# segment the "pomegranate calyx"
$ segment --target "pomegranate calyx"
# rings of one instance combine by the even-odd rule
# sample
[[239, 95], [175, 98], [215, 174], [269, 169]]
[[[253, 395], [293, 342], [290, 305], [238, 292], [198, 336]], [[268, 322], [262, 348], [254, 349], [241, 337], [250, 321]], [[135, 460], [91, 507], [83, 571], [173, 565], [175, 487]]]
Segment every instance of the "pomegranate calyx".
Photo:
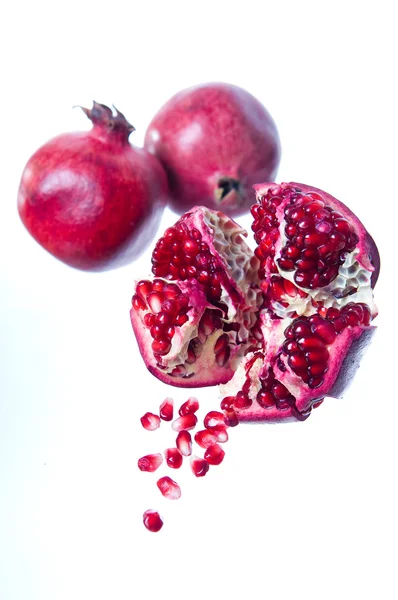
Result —
[[127, 140], [130, 134], [135, 131], [135, 127], [129, 123], [123, 114], [114, 106], [115, 115], [108, 106], [93, 101], [93, 107], [90, 109], [80, 106], [80, 107], [86, 115], [92, 122], [95, 127], [108, 130], [107, 131], [121, 134], [121, 137]]
[[240, 181], [232, 177], [222, 176], [217, 180], [217, 186], [214, 191], [214, 201], [219, 208], [223, 210], [228, 209], [228, 207], [237, 207], [244, 203], [245, 199], [241, 192], [241, 185]]

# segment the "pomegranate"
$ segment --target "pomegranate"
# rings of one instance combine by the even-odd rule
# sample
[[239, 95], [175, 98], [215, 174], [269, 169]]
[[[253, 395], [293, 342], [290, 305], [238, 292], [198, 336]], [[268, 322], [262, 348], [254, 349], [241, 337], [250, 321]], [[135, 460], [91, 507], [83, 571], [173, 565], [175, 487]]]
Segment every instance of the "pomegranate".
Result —
[[210, 83], [183, 90], [170, 99], [160, 110], [149, 125], [145, 138], [145, 147], [161, 161], [168, 175], [171, 192], [171, 207], [180, 214], [196, 205], [202, 205], [225, 212], [233, 216], [247, 212], [252, 204], [252, 187], [256, 182], [274, 180], [280, 160], [280, 144], [277, 129], [269, 113], [259, 101], [246, 91], [234, 85], [223, 83]]
[[88, 132], [65, 133], [54, 138], [37, 150], [29, 160], [23, 172], [18, 198], [19, 214], [27, 230], [50, 253], [70, 266], [85, 270], [102, 270], [125, 264], [138, 257], [151, 240], [161, 218], [168, 191], [166, 175], [157, 159], [144, 150], [130, 145], [128, 137], [134, 129], [119, 111], [114, 115], [109, 107], [94, 102], [92, 109], [82, 108], [94, 127]]
[[[325, 396], [340, 397], [351, 381], [375, 329], [370, 322], [378, 313], [372, 297], [379, 272], [380, 262], [375, 243], [357, 217], [341, 202], [319, 189], [296, 183], [268, 184], [255, 185], [257, 203], [252, 207], [254, 239], [257, 245], [253, 255], [243, 239], [244, 231], [233, 221], [219, 212], [198, 206], [182, 217], [156, 244], [152, 258], [152, 277], [137, 283], [132, 301], [131, 318], [142, 356], [151, 372], [169, 384], [186, 387], [221, 384], [221, 412], [211, 411], [206, 421], [210, 435], [200, 432], [202, 445], [223, 441], [223, 429], [245, 422], [302, 420], [308, 417], [313, 407], [319, 406]], [[184, 423], [178, 423], [177, 431], [189, 428]]]
[[202, 387], [227, 382], [232, 376], [238, 363], [259, 334], [254, 328], [257, 322], [257, 313], [262, 299], [257, 273], [260, 263], [244, 241], [245, 231], [226, 215], [203, 207], [197, 207], [179, 219], [175, 226], [168, 228], [156, 244], [152, 256], [152, 269], [154, 277], [137, 282], [132, 302], [131, 320], [138, 342], [140, 351], [149, 370], [161, 380], [172, 385], [186, 387]]

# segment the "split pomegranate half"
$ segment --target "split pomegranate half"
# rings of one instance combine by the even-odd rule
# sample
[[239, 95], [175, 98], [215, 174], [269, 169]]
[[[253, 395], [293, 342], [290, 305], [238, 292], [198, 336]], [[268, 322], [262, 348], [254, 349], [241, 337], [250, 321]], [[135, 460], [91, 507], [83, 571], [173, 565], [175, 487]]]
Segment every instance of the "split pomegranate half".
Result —
[[229, 423], [305, 419], [325, 396], [340, 397], [351, 381], [375, 330], [370, 321], [378, 314], [373, 299], [373, 290], [379, 273], [380, 261], [375, 243], [357, 217], [341, 202], [319, 189], [295, 183], [255, 185], [257, 203], [252, 207], [254, 239], [257, 245], [253, 253], [243, 238], [248, 234], [226, 215], [203, 207], [196, 207], [186, 214], [158, 240], [152, 255], [152, 277], [137, 282], [132, 302], [131, 320], [141, 353], [149, 370], [165, 383], [184, 387], [196, 387], [221, 384], [222, 407]]

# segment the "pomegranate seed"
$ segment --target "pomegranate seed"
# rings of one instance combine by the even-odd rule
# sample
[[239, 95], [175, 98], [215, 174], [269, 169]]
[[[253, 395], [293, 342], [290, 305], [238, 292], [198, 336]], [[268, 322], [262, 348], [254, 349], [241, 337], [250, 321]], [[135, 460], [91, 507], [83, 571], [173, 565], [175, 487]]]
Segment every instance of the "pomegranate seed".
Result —
[[135, 310], [144, 310], [148, 307], [147, 306], [145, 302], [139, 295], [135, 294], [132, 299], [132, 304]]
[[198, 400], [194, 397], [190, 397], [186, 402], [182, 404], [179, 410], [179, 415], [182, 416], [189, 414], [194, 413], [199, 409], [199, 404]]
[[150, 308], [153, 313], [159, 313], [161, 310], [163, 299], [164, 299], [162, 294], [158, 292], [151, 292], [147, 297], [147, 301]]
[[295, 371], [299, 371], [307, 368], [307, 361], [304, 353], [302, 352], [298, 352], [296, 353], [292, 353], [288, 358], [288, 363], [291, 368]]
[[252, 401], [245, 392], [241, 391], [239, 391], [236, 395], [234, 402], [234, 407], [240, 409], [245, 409], [250, 407], [252, 403]]
[[181, 314], [177, 316], [174, 322], [174, 324], [180, 327], [184, 324], [189, 320], [188, 316], [185, 314]]
[[137, 283], [136, 288], [136, 294], [138, 294], [145, 302], [148, 295], [152, 290], [152, 283], [148, 280], [142, 280]]
[[145, 429], [151, 431], [158, 429], [160, 426], [160, 417], [150, 412], [146, 412], [141, 418], [141, 423], [144, 428]]
[[217, 340], [215, 344], [214, 349], [215, 354], [217, 354], [221, 351], [227, 346], [229, 342], [229, 338], [227, 334], [222, 334]]
[[217, 437], [208, 430], [206, 428], [205, 430], [201, 430], [195, 433], [195, 434], [194, 438], [197, 444], [203, 448], [207, 448], [212, 445], [214, 445], [217, 441]]
[[178, 432], [184, 430], [190, 430], [195, 427], [197, 423], [197, 419], [196, 415], [192, 413], [187, 414], [179, 417], [172, 422], [172, 429]]
[[149, 328], [150, 328], [155, 325], [156, 317], [156, 316], [151, 313], [146, 313], [144, 316], [144, 324]]
[[196, 477], [201, 477], [205, 476], [209, 469], [209, 464], [207, 460], [198, 457], [194, 455], [192, 455], [190, 460], [190, 464], [192, 472], [193, 472]]
[[326, 347], [325, 346], [322, 340], [316, 337], [302, 337], [297, 340], [299, 345], [301, 349], [305, 351], [316, 350], [322, 350]]
[[225, 422], [228, 427], [234, 427], [238, 425], [239, 421], [237, 416], [234, 410], [226, 410], [225, 413]]
[[149, 531], [153, 532], [157, 532], [161, 529], [163, 525], [163, 521], [158, 512], [151, 509], [149, 509], [144, 512], [143, 517], [143, 521], [144, 525]]
[[224, 443], [228, 441], [228, 435], [226, 426], [225, 425], [218, 425], [212, 428], [208, 428], [209, 432], [213, 434], [216, 438], [216, 441], [220, 443]]
[[159, 468], [163, 461], [162, 455], [158, 453], [153, 454], [149, 454], [142, 457], [138, 460], [138, 467], [141, 471], [150, 472], [154, 472]]
[[178, 433], [176, 440], [176, 445], [180, 452], [184, 456], [190, 456], [192, 453], [192, 439], [190, 434], [187, 430], [183, 430]]
[[171, 468], [177, 469], [181, 467], [183, 461], [183, 457], [181, 453], [178, 448], [167, 448], [164, 453], [167, 465]]
[[167, 397], [161, 404], [159, 408], [159, 412], [160, 418], [164, 420], [165, 421], [171, 421], [173, 418], [173, 399], [169, 397]]
[[272, 392], [274, 396], [277, 400], [282, 400], [286, 399], [289, 395], [289, 391], [287, 389], [282, 383], [278, 382], [274, 384], [272, 388]]
[[272, 393], [268, 391], [260, 390], [257, 395], [256, 399], [259, 404], [264, 408], [269, 408], [273, 406], [275, 406], [275, 402], [276, 400]]
[[165, 282], [160, 279], [155, 279], [153, 282], [152, 287], [153, 291], [158, 292], [163, 292], [165, 284]]
[[178, 484], [168, 476], [164, 476], [157, 481], [157, 485], [160, 491], [164, 497], [173, 500], [179, 499], [181, 496], [181, 490]]
[[153, 352], [158, 355], [163, 356], [169, 353], [169, 352], [171, 348], [171, 343], [169, 339], [161, 338], [157, 339], [154, 339], [151, 345]]
[[320, 387], [323, 383], [323, 378], [319, 377], [314, 377], [309, 379], [308, 386], [312, 389], [314, 389]]
[[316, 377], [322, 375], [327, 372], [328, 368], [326, 364], [318, 362], [319, 363], [311, 364], [308, 368], [308, 373], [310, 377]]
[[[220, 404], [220, 408], [223, 410], [230, 410], [232, 409], [235, 398], [234, 396], [227, 396], [222, 400]], [[207, 427], [210, 426], [205, 424], [206, 428]]]
[[315, 363], [326, 363], [329, 357], [329, 353], [327, 349], [325, 348], [322, 350], [318, 350], [310, 351], [305, 353], [305, 356], [308, 362], [312, 364]]
[[295, 321], [294, 321], [292, 325], [292, 329], [296, 337], [311, 335], [311, 327], [310, 323], [306, 320], [299, 319]]
[[211, 465], [219, 465], [222, 461], [224, 459], [225, 453], [223, 449], [217, 444], [208, 447], [205, 452], [204, 455], [204, 459]]
[[[213, 428], [217, 426], [221, 426], [225, 427], [224, 414], [218, 411], [209, 411], [204, 418], [203, 424], [207, 428]], [[223, 399], [222, 403], [227, 402], [228, 406], [222, 407], [223, 408], [231, 408], [235, 397], [227, 397]], [[229, 404], [229, 400], [232, 402]]]
[[224, 367], [227, 363], [230, 357], [230, 348], [231, 347], [227, 346], [226, 347], [218, 352], [215, 356], [216, 362], [220, 367]]
[[334, 327], [331, 322], [325, 320], [321, 322], [316, 322], [311, 325], [311, 329], [313, 334], [314, 334], [327, 344], [330, 344], [334, 342], [336, 338], [336, 333]]
[[336, 332], [336, 333], [340, 333], [345, 329], [347, 325], [347, 321], [343, 313], [341, 315], [333, 320], [333, 325]]

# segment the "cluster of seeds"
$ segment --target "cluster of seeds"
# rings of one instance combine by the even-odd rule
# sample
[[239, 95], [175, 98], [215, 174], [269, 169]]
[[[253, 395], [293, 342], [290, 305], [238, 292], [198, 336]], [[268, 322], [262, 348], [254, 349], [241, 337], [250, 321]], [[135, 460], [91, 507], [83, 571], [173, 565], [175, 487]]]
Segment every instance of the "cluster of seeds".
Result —
[[170, 351], [173, 335], [174, 337], [176, 327], [181, 327], [188, 319], [187, 313], [189, 309], [189, 299], [187, 295], [183, 294], [179, 287], [175, 284], [166, 282], [160, 279], [154, 279], [153, 282], [146, 280], [142, 280], [137, 283], [135, 293], [132, 299], [132, 304], [135, 310], [149, 311], [144, 315], [144, 322], [149, 330], [153, 340], [151, 347], [155, 357], [159, 359]]
[[[203, 421], [204, 428], [197, 431], [194, 435], [194, 442], [205, 451], [202, 457], [193, 454], [193, 442], [191, 432], [197, 426], [198, 420], [196, 413], [200, 407], [197, 398], [191, 397], [179, 407], [178, 416], [174, 420], [174, 404], [172, 398], [166, 398], [159, 407], [159, 414], [148, 412], [141, 417], [141, 424], [149, 432], [159, 428], [162, 421], [171, 422], [171, 429], [177, 433], [174, 446], [166, 449], [163, 454], [158, 453], [148, 454], [138, 459], [138, 468], [142, 471], [153, 473], [165, 462], [168, 467], [176, 470], [182, 466], [184, 457], [190, 457], [190, 465], [192, 473], [197, 477], [205, 476], [211, 465], [219, 465], [226, 454], [220, 445], [228, 440], [228, 427], [230, 426], [223, 412], [211, 411], [206, 414]], [[163, 497], [173, 500], [179, 499], [181, 495], [181, 489], [177, 482], [167, 475], [157, 479], [157, 486]], [[151, 531], [156, 532], [161, 529], [163, 522], [158, 512], [151, 509], [146, 511], [143, 516], [143, 521], [146, 528]]]
[[[295, 398], [283, 384], [276, 379], [271, 366], [266, 374], [260, 379], [261, 387], [256, 397], [257, 403], [263, 408], [267, 408], [276, 407], [281, 410], [295, 406]], [[235, 396], [225, 397], [221, 403], [221, 408], [225, 411], [230, 411], [234, 414], [234, 409], [244, 410], [250, 407], [254, 401], [249, 397], [250, 381], [248, 377], [243, 387]], [[259, 357], [260, 353], [256, 353], [251, 360], [246, 366], [246, 372], [249, 372], [253, 364]]]
[[[168, 282], [157, 278], [152, 281], [148, 280], [142, 280], [138, 282], [132, 300], [132, 305], [136, 311], [145, 311], [143, 321], [153, 339], [151, 346], [154, 355], [158, 362], [158, 366], [163, 367], [161, 358], [170, 352], [176, 328], [180, 327], [189, 320], [188, 313], [190, 308], [188, 294], [183, 293], [177, 284]], [[175, 366], [170, 374], [181, 378], [187, 375], [187, 366], [195, 363], [208, 337], [217, 329], [223, 330], [224, 326], [219, 309], [206, 309], [201, 318], [198, 325], [198, 335], [189, 343], [185, 362]], [[231, 354], [230, 339], [227, 333], [222, 333], [214, 345], [215, 362], [221, 367], [227, 364]]]
[[[287, 240], [277, 261], [279, 268], [284, 271], [294, 271], [293, 277], [296, 284], [304, 288], [315, 289], [328, 285], [337, 277], [340, 267], [344, 262], [347, 254], [355, 249], [358, 238], [351, 225], [340, 212], [327, 205], [318, 193], [299, 194], [297, 190], [293, 190], [290, 200], [283, 213], [286, 223], [284, 232]], [[266, 260], [275, 256], [275, 244], [279, 237], [279, 221], [276, 216], [276, 210], [284, 198], [283, 194], [275, 196], [270, 189], [266, 196], [262, 197], [260, 203], [251, 208], [254, 219], [252, 228], [255, 234], [255, 239], [259, 245], [255, 252], [262, 265], [260, 277], [264, 277]]]
[[221, 285], [224, 275], [224, 271], [210, 251], [209, 245], [203, 241], [201, 232], [195, 228], [189, 229], [184, 220], [180, 219], [176, 225], [167, 229], [162, 237], [156, 243], [152, 256], [152, 271], [156, 277], [179, 280], [195, 279], [204, 286], [204, 291], [207, 297], [211, 302], [218, 301], [221, 296]]
[[[342, 332], [347, 326], [369, 325], [371, 318], [371, 313], [367, 304], [350, 302], [341, 309], [334, 308], [324, 309], [324, 315], [316, 314], [306, 317], [297, 318], [290, 324], [284, 332], [286, 339], [282, 347], [282, 353], [286, 355], [289, 367], [312, 389], [320, 387], [324, 381], [323, 377], [328, 369], [329, 352], [328, 348], [335, 340], [338, 334]], [[283, 363], [278, 361], [282, 371], [285, 367]]]

